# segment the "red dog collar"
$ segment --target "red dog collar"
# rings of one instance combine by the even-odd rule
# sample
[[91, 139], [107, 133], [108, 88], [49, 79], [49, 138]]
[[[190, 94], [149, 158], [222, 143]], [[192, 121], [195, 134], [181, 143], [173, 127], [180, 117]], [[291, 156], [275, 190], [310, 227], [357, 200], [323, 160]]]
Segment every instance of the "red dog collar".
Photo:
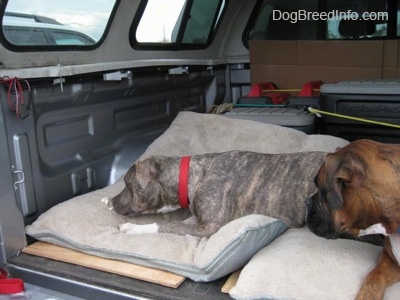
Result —
[[179, 201], [181, 208], [189, 208], [188, 188], [189, 170], [191, 156], [183, 156], [181, 159], [180, 165], [179, 178], [178, 189], [178, 193]]

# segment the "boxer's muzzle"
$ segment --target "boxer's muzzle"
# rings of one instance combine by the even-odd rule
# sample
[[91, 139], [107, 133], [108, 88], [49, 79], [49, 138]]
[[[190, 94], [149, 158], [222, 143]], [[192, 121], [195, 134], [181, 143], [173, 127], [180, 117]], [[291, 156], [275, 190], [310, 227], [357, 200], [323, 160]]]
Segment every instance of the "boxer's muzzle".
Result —
[[306, 218], [306, 223], [310, 230], [315, 234], [321, 237], [330, 239], [334, 239], [338, 237], [338, 233], [335, 231], [335, 227], [331, 215], [331, 210], [326, 202], [321, 201], [322, 197], [320, 190], [318, 193], [311, 197], [306, 199], [306, 205], [307, 209]]
[[319, 192], [312, 197], [306, 199], [306, 205], [307, 209], [306, 214], [306, 223], [311, 232], [321, 237], [329, 239], [345, 238], [346, 239], [354, 239], [365, 242], [380, 246], [383, 246], [384, 242], [384, 237], [380, 235], [371, 235], [359, 237], [356, 237], [346, 232], [337, 232], [331, 216], [331, 209], [327, 203], [324, 205], [323, 197], [321, 192]]

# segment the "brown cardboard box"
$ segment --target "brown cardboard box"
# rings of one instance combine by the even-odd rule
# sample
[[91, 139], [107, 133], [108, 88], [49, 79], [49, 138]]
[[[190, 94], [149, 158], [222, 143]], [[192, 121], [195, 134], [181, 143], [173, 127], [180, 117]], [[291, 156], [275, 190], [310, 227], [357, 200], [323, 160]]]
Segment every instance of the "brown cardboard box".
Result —
[[380, 68], [382, 67], [383, 47], [383, 41], [348, 41], [344, 42], [340, 41], [298, 41], [298, 66], [327, 66], [342, 67], [346, 68], [351, 67], [367, 67]]
[[297, 65], [297, 41], [268, 41], [266, 44], [266, 41], [250, 41], [250, 62], [256, 64], [263, 64], [270, 65], [268, 64], [279, 65]]
[[387, 78], [398, 77], [399, 73], [398, 63], [400, 58], [399, 49], [399, 41], [395, 40], [357, 41], [343, 40], [321, 41], [278, 41], [249, 41], [250, 48], [251, 80], [252, 84], [268, 81], [272, 81], [280, 88], [301, 88], [304, 83], [311, 81], [320, 80], [326, 83], [349, 80]]

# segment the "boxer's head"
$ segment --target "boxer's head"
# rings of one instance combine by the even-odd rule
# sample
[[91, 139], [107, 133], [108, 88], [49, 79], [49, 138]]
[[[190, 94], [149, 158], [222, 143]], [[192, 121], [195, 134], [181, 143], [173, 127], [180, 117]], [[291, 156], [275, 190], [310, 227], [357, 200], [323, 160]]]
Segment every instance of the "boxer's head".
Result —
[[320, 191], [312, 198], [307, 199], [307, 213], [306, 222], [311, 231], [320, 236], [328, 238], [334, 238], [347, 233], [357, 237], [360, 230], [380, 222], [386, 229], [388, 233], [395, 231], [399, 224], [399, 220], [395, 220], [393, 212], [399, 212], [400, 206], [399, 200], [400, 196], [400, 152], [398, 146], [390, 146], [366, 140], [358, 140], [348, 145], [327, 156], [316, 177], [316, 183]]

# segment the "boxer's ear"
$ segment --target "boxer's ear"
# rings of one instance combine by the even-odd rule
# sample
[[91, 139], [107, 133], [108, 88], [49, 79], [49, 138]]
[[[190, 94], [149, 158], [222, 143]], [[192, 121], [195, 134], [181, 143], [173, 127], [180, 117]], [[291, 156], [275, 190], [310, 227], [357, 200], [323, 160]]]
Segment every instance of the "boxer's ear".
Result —
[[332, 186], [331, 187], [327, 193], [327, 199], [329, 204], [332, 209], [336, 209], [336, 210], [340, 209], [343, 205], [344, 201], [343, 202], [342, 191], [342, 183], [340, 179], [335, 177], [334, 177], [332, 182]]
[[359, 157], [353, 153], [349, 152], [344, 155], [335, 175], [336, 177], [341, 179], [342, 183], [347, 187], [356, 187], [361, 185], [364, 180], [365, 176], [365, 169], [364, 165]]
[[333, 209], [340, 209], [343, 204], [343, 199], [342, 194], [344, 188], [353, 188], [361, 185], [365, 177], [365, 169], [361, 160], [356, 156], [352, 153], [349, 152], [345, 154], [339, 163], [336, 171], [334, 175], [333, 184], [333, 193], [331, 193], [331, 197], [327, 196], [329, 203]]
[[150, 180], [157, 176], [158, 173], [157, 168], [156, 162], [152, 159], [151, 158], [147, 158], [147, 159], [140, 161], [139, 160], [136, 164], [136, 177], [140, 185], [144, 190], [150, 181]]
[[326, 199], [329, 205], [333, 209], [340, 209], [343, 204], [343, 199], [341, 194], [342, 186], [340, 179], [336, 178], [336, 172], [338, 168], [340, 161], [340, 157], [335, 154], [328, 154], [325, 159], [325, 161], [321, 170], [323, 169], [324, 178], [323, 179], [326, 185]]

